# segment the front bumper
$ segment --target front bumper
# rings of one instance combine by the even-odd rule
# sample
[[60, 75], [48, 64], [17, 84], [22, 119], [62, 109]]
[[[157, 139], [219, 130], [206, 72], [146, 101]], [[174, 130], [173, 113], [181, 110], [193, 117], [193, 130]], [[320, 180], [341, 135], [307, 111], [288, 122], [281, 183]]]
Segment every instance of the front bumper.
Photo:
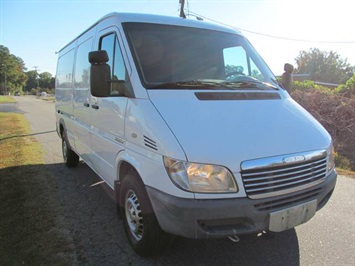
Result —
[[334, 170], [322, 183], [313, 187], [300, 191], [281, 196], [254, 200], [247, 198], [221, 199], [192, 199], [178, 198], [157, 190], [151, 187], [147, 187], [147, 191], [149, 195], [155, 214], [162, 229], [169, 233], [185, 237], [198, 239], [207, 238], [227, 237], [233, 235], [256, 233], [268, 230], [270, 213], [281, 210], [314, 200], [317, 200], [317, 210], [323, 207], [329, 199], [334, 189], [337, 175]]

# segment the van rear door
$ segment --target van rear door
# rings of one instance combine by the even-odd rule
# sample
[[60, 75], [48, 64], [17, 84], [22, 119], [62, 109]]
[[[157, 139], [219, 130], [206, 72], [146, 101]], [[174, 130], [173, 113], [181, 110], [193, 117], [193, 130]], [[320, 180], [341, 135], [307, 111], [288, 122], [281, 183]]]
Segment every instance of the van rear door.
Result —
[[92, 154], [90, 146], [91, 144], [90, 134], [91, 118], [91, 113], [90, 106], [92, 101], [90, 91], [89, 78], [90, 64], [88, 60], [88, 53], [92, 50], [94, 38], [94, 30], [90, 30], [78, 40], [78, 44], [76, 54], [76, 58], [74, 68], [74, 85], [73, 100], [75, 123], [75, 127], [74, 131], [75, 136], [76, 150], [80, 155], [88, 164], [92, 165]]

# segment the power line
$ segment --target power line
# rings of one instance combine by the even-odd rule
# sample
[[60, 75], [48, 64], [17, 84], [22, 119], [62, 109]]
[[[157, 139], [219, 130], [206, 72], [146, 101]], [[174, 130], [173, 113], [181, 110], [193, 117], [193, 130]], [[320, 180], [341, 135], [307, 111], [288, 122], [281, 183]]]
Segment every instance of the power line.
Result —
[[216, 23], [236, 29], [240, 31], [242, 31], [254, 34], [271, 38], [281, 39], [284, 40], [300, 42], [313, 43], [335, 44], [355, 44], [355, 41], [329, 41], [311, 40], [299, 39], [284, 37], [267, 34], [253, 31], [245, 29], [232, 26], [228, 24], [217, 21], [218, 20], [211, 19], [202, 15], [201, 15], [189, 10], [187, 15], [192, 15], [198, 18], [202, 18]]

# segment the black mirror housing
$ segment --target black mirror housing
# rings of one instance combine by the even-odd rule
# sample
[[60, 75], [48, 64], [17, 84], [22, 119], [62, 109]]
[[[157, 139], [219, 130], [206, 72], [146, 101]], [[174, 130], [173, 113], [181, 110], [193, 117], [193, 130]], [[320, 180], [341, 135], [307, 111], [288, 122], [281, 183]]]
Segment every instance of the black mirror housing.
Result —
[[90, 71], [90, 82], [91, 94], [96, 97], [107, 97], [110, 95], [111, 85], [111, 76], [110, 67], [107, 63], [109, 59], [106, 50], [100, 50], [98, 51], [93, 51], [89, 53], [88, 58], [91, 64]]
[[96, 64], [107, 63], [109, 60], [107, 52], [104, 50], [97, 50], [99, 51], [95, 51], [89, 52], [89, 62], [92, 64]]

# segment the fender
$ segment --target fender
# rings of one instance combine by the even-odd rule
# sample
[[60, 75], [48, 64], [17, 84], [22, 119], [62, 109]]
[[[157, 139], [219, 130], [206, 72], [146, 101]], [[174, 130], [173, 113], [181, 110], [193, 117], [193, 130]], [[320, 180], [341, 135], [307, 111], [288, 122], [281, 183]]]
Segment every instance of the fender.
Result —
[[126, 162], [127, 163], [131, 165], [139, 175], [140, 177], [141, 175], [141, 174], [139, 170], [140, 169], [140, 165], [141, 163], [133, 156], [128, 153], [129, 151], [125, 149], [119, 152], [116, 157], [116, 170], [117, 174], [116, 177], [116, 181], [120, 181], [121, 179], [119, 175], [120, 170], [122, 163]]
[[116, 205], [116, 211], [117, 219], [120, 220], [122, 219], [121, 210], [122, 212], [122, 204], [120, 194], [122, 177], [120, 177], [120, 171], [122, 163], [127, 163], [141, 176], [138, 170], [139, 168], [139, 162], [132, 156], [127, 153], [127, 150], [122, 150], [117, 154], [116, 159], [116, 179], [114, 182], [115, 199]]
[[66, 130], [65, 122], [63, 118], [60, 118], [58, 122], [57, 124], [56, 122], [56, 130], [59, 137], [62, 138], [62, 133], [60, 129], [60, 126], [63, 126], [63, 130]]

